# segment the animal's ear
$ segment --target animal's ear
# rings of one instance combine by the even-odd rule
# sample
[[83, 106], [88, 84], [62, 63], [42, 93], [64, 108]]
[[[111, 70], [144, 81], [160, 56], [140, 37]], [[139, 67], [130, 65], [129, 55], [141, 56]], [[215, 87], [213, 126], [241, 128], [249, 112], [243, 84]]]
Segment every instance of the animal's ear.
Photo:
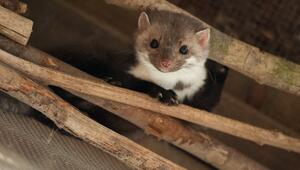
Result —
[[146, 12], [142, 12], [139, 17], [138, 22], [138, 29], [140, 30], [144, 30], [151, 25], [150, 22], [149, 18]]
[[196, 33], [196, 34], [198, 41], [199, 45], [202, 47], [204, 47], [208, 45], [209, 44], [210, 36], [210, 28], [206, 28], [206, 29], [200, 31]]

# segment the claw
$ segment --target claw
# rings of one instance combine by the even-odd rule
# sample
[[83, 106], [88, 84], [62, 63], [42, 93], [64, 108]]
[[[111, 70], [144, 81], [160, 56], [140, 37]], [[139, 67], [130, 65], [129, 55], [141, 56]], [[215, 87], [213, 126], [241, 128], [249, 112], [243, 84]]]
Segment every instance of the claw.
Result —
[[169, 99], [171, 100], [171, 103], [175, 103], [177, 101], [173, 98]]
[[169, 104], [174, 105], [178, 105], [178, 100], [174, 98], [172, 98], [170, 99], [171, 103]]
[[175, 100], [175, 104], [178, 105], [179, 105], [179, 101], [177, 100]]
[[159, 93], [158, 94], [158, 98], [163, 98], [163, 94], [161, 92]]

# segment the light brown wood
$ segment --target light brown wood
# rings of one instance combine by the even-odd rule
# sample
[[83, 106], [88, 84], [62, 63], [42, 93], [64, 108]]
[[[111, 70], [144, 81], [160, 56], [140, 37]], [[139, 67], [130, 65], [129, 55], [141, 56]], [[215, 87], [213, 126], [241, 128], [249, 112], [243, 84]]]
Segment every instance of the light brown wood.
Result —
[[85, 79], [72, 76], [68, 74], [34, 64], [14, 56], [0, 49], [0, 61], [25, 74], [36, 79], [46, 82], [49, 84], [74, 91], [84, 94], [101, 98], [144, 109], [163, 114], [200, 125], [245, 139], [255, 142], [258, 144], [262, 145], [266, 144], [284, 149], [300, 153], [300, 140], [298, 139], [287, 136], [280, 132], [267, 130], [253, 126], [234, 120], [230, 119], [198, 109], [183, 105], [175, 106], [167, 106], [162, 104], [146, 95], [133, 91]]
[[92, 120], [88, 118], [75, 108], [67, 103], [47, 89], [41, 86], [6, 66], [0, 63], [0, 90], [38, 110], [54, 121], [57, 126], [66, 130], [76, 136], [84, 140], [110, 154], [135, 169], [151, 169], [178, 170], [183, 168], [148, 150], [136, 144], [130, 140], [116, 133]]
[[32, 21], [13, 12], [1, 6], [0, 7], [0, 33], [13, 40], [23, 45], [26, 45], [28, 41], [32, 31], [33, 23]]
[[[178, 121], [176, 119], [153, 112], [142, 109], [103, 99], [97, 97], [93, 97], [78, 93], [70, 90], [70, 92], [96, 105], [101, 107], [122, 118], [134, 124], [142, 129], [147, 133], [155, 136], [159, 139], [164, 140], [188, 152], [219, 169], [230, 170], [234, 169], [238, 170], [240, 169], [259, 170], [266, 169], [266, 168], [239, 152], [223, 144], [219, 141], [200, 132], [197, 132], [190, 128], [187, 128]], [[91, 76], [45, 53], [31, 47], [30, 46], [26, 47], [19, 45], [7, 39], [0, 36], [0, 48], [7, 50], [15, 55], [24, 59], [46, 67], [51, 68], [86, 79], [102, 82], [101, 80]]]
[[185, 127], [177, 120], [170, 117], [153, 112], [119, 103], [114, 102], [95, 97], [93, 97], [82, 94], [72, 92], [75, 94], [90, 102], [95, 104], [117, 115], [143, 129], [144, 129], [147, 134], [153, 135], [159, 139], [164, 140], [184, 150], [198, 158], [219, 169], [226, 170], [233, 170], [231, 169], [240, 170], [246, 169], [253, 170], [262, 170], [267, 168], [263, 166], [246, 156], [234, 149], [223, 144], [219, 141], [199, 131], [195, 131], [194, 129]]
[[[294, 63], [262, 51], [257, 48], [230, 37], [211, 27], [212, 31], [211, 40], [210, 54], [209, 58], [216, 61], [244, 74], [245, 75], [253, 79], [259, 83], [267, 85], [284, 91], [296, 95], [300, 95], [300, 66]], [[154, 9], [167, 10], [186, 14], [195, 17], [190, 14], [182, 9], [179, 8], [165, 0], [106, 0], [107, 3], [116, 5], [127, 8], [138, 10], [144, 10], [147, 8]], [[205, 23], [198, 18], [199, 22]], [[209, 27], [211, 26], [205, 24]]]

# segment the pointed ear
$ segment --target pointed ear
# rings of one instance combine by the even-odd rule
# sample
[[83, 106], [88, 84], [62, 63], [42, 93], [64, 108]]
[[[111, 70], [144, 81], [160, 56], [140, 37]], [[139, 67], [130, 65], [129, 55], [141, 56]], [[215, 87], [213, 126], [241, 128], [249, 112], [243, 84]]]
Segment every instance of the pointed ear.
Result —
[[210, 28], [206, 28], [206, 29], [200, 31], [196, 33], [196, 35], [198, 39], [199, 45], [202, 47], [204, 47], [208, 45], [210, 38]]
[[138, 22], [138, 28], [139, 30], [143, 30], [150, 26], [151, 25], [150, 22], [149, 18], [146, 12], [142, 12], [139, 17]]

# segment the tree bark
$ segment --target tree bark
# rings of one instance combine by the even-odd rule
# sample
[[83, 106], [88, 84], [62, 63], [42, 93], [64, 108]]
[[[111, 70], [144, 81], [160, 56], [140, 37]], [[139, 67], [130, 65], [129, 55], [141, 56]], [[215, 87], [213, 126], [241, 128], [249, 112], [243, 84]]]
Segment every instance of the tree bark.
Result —
[[287, 136], [280, 132], [272, 131], [257, 127], [211, 113], [184, 105], [174, 106], [166, 106], [144, 94], [129, 90], [90, 80], [83, 78], [75, 77], [65, 73], [37, 65], [14, 56], [0, 49], [0, 61], [25, 74], [36, 79], [46, 82], [49, 84], [74, 91], [91, 96], [102, 98], [116, 102], [148, 110], [166, 115], [190, 122], [200, 125], [245, 139], [255, 142], [262, 145], [266, 144], [288, 150], [300, 153], [300, 140], [298, 139]]
[[[111, 112], [134, 124], [142, 129], [147, 133], [155, 136], [159, 139], [164, 140], [188, 152], [219, 169], [229, 170], [234, 169], [238, 170], [240, 169], [259, 170], [266, 169], [266, 168], [237, 151], [223, 144], [217, 140], [199, 132], [197, 132], [190, 128], [187, 128], [178, 121], [170, 117], [153, 112], [127, 105], [94, 97], [88, 96], [83, 94], [70, 91], [76, 95], [81, 97], [86, 100]], [[46, 67], [51, 68], [86, 79], [102, 82], [101, 80], [91, 76], [43, 52], [28, 46], [26, 47], [19, 45], [7, 39], [0, 36], [0, 48], [4, 49], [15, 55], [24, 59]]]
[[0, 5], [3, 6], [3, 7], [8, 9], [17, 13], [22, 14], [26, 13], [27, 9], [27, 4], [24, 3], [19, 1], [20, 0], [0, 0]]
[[[213, 28], [212, 28], [211, 35], [211, 42], [210, 53], [209, 58], [216, 61], [244, 74], [245, 75], [253, 79], [259, 83], [267, 85], [290, 93], [296, 95], [300, 95], [300, 66], [294, 63], [262, 51], [257, 48], [230, 37], [224, 34]], [[106, 0], [106, 2], [110, 4], [114, 4], [119, 6], [137, 10], [144, 10], [147, 8], [153, 9], [167, 10], [186, 14], [195, 17], [165, 0]], [[205, 23], [198, 18], [199, 22]], [[211, 26], [205, 24], [209, 27]]]
[[162, 169], [166, 170], [185, 169], [148, 150], [136, 144], [130, 140], [116, 133], [92, 120], [83, 115], [82, 113], [66, 102], [42, 86], [41, 86], [6, 66], [0, 63], [0, 90], [25, 103], [46, 115], [49, 118], [59, 127], [84, 140], [110, 154], [123, 162], [129, 166], [138, 169]]
[[28, 41], [32, 31], [33, 22], [32, 21], [13, 12], [1, 6], [0, 7], [0, 34], [2, 34], [11, 39], [23, 45], [26, 45]]

